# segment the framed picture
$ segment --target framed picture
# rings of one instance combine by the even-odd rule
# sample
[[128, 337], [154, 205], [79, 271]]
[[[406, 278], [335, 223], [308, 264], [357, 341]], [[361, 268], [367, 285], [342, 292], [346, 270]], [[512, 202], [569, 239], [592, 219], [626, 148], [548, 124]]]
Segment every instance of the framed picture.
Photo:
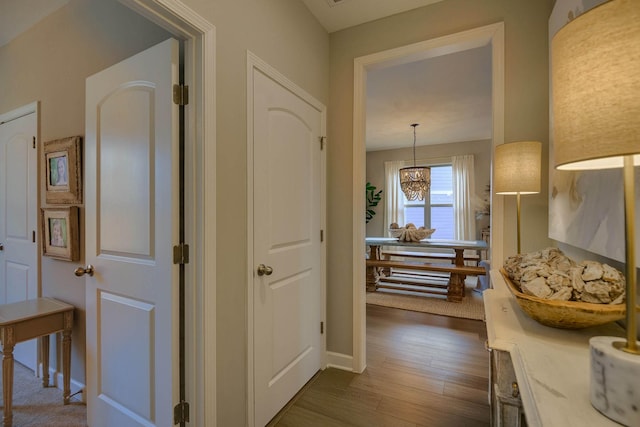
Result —
[[56, 140], [44, 142], [44, 162], [46, 166], [45, 176], [46, 186], [46, 203], [51, 204], [78, 204], [82, 203], [81, 149], [82, 140], [81, 136], [75, 136]]
[[78, 207], [53, 208], [42, 208], [42, 216], [41, 214], [42, 227], [43, 255], [70, 261], [77, 261], [79, 258], [79, 234]]

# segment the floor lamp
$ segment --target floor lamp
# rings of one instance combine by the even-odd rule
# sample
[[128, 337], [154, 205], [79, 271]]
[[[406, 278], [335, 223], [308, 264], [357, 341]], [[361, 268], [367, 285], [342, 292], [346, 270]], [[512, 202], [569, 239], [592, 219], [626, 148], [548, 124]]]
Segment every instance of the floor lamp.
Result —
[[634, 166], [640, 165], [640, 0], [612, 0], [594, 8], [573, 20], [556, 34], [552, 42], [553, 135], [555, 167], [559, 169], [576, 170], [623, 168], [625, 225], [626, 313], [627, 333], [626, 342], [616, 337], [595, 337], [590, 340], [591, 354], [591, 376], [590, 397], [592, 405], [607, 417], [627, 426], [640, 426], [640, 351], [637, 339], [636, 302], [635, 227]]
[[494, 190], [496, 194], [517, 196], [517, 253], [521, 254], [521, 212], [520, 195], [525, 194], [535, 194], [540, 192], [541, 160], [541, 143], [537, 141], [521, 141], [503, 144], [496, 147], [494, 158]]

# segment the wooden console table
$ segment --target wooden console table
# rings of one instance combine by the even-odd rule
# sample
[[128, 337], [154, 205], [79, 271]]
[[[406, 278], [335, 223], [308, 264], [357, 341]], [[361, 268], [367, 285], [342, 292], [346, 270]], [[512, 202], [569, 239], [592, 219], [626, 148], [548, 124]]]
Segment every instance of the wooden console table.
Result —
[[14, 365], [13, 351], [16, 343], [36, 338], [40, 338], [43, 378], [43, 387], [47, 387], [49, 380], [49, 334], [62, 332], [63, 366], [63, 403], [68, 405], [70, 397], [70, 372], [71, 334], [73, 322], [73, 306], [50, 298], [39, 298], [10, 304], [0, 305], [0, 339], [2, 343], [3, 360], [2, 362], [4, 415], [3, 420], [3, 426], [12, 426], [12, 400]]
[[590, 371], [589, 338], [598, 335], [624, 337], [624, 330], [614, 323], [578, 330], [567, 330], [548, 327], [538, 323], [523, 312], [508, 289], [499, 270], [491, 270], [492, 288], [483, 292], [489, 349], [491, 353], [491, 374], [490, 397], [492, 412], [492, 426], [524, 426], [523, 414], [529, 427], [614, 427], [620, 425], [600, 414], [590, 403]]
[[[487, 248], [486, 242], [479, 240], [470, 241], [441, 239], [425, 239], [418, 242], [404, 242], [394, 238], [366, 237], [365, 242], [370, 248], [370, 257], [366, 260], [367, 274], [367, 291], [374, 291], [378, 288], [380, 279], [379, 268], [401, 268], [413, 270], [449, 273], [449, 280], [447, 286], [447, 301], [461, 302], [465, 293], [464, 281], [467, 275], [484, 275], [487, 271], [482, 267], [464, 265], [464, 250], [482, 250]], [[399, 246], [409, 248], [452, 249], [455, 255], [452, 264], [442, 264], [422, 262], [416, 262], [381, 260], [380, 246]], [[385, 287], [393, 288], [393, 286], [386, 285]]]

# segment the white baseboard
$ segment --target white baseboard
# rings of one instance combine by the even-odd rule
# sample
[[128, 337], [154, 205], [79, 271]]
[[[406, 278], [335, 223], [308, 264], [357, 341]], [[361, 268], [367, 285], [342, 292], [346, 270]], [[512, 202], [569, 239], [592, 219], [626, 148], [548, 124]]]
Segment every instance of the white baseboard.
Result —
[[347, 355], [339, 353], [331, 352], [327, 351], [326, 354], [327, 367], [330, 367], [348, 371], [353, 371], [353, 358], [351, 355]]
[[[71, 377], [70, 384], [70, 392], [72, 396], [71, 401], [75, 402], [86, 403], [86, 398], [85, 393], [86, 385], [75, 380]], [[50, 384], [63, 391], [63, 376], [62, 372], [56, 371], [55, 369], [49, 368]], [[38, 370], [40, 374], [40, 378], [42, 378], [42, 365], [40, 364]]]

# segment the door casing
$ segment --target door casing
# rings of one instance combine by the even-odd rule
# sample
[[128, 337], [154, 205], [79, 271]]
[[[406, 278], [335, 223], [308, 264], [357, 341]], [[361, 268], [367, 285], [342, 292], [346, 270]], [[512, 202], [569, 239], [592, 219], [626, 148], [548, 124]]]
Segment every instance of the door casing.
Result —
[[186, 356], [186, 371], [187, 400], [190, 404], [190, 425], [215, 426], [217, 417], [216, 400], [216, 311], [203, 308], [216, 306], [216, 169], [207, 165], [216, 165], [216, 109], [215, 96], [216, 84], [215, 73], [216, 39], [215, 27], [200, 15], [181, 2], [174, 0], [118, 0], [123, 4], [147, 19], [161, 26], [185, 44], [185, 83], [190, 89], [190, 105], [186, 108], [185, 117], [185, 239], [191, 246], [191, 261], [186, 267]]
[[[365, 200], [364, 196], [366, 156], [365, 144], [366, 100], [366, 82], [367, 70], [406, 63], [483, 46], [490, 44], [492, 54], [493, 148], [503, 143], [504, 139], [504, 22], [489, 25], [355, 58], [354, 63], [353, 157], [353, 216], [352, 220], [353, 236], [353, 275], [352, 279], [353, 309], [353, 346], [352, 371], [362, 373], [366, 366], [366, 347], [365, 290], [365, 263], [362, 255], [365, 251], [365, 225], [362, 214], [365, 210]], [[503, 260], [503, 235], [501, 226], [503, 222], [503, 198], [491, 196], [491, 257], [496, 260]], [[360, 193], [363, 197], [354, 197]]]

